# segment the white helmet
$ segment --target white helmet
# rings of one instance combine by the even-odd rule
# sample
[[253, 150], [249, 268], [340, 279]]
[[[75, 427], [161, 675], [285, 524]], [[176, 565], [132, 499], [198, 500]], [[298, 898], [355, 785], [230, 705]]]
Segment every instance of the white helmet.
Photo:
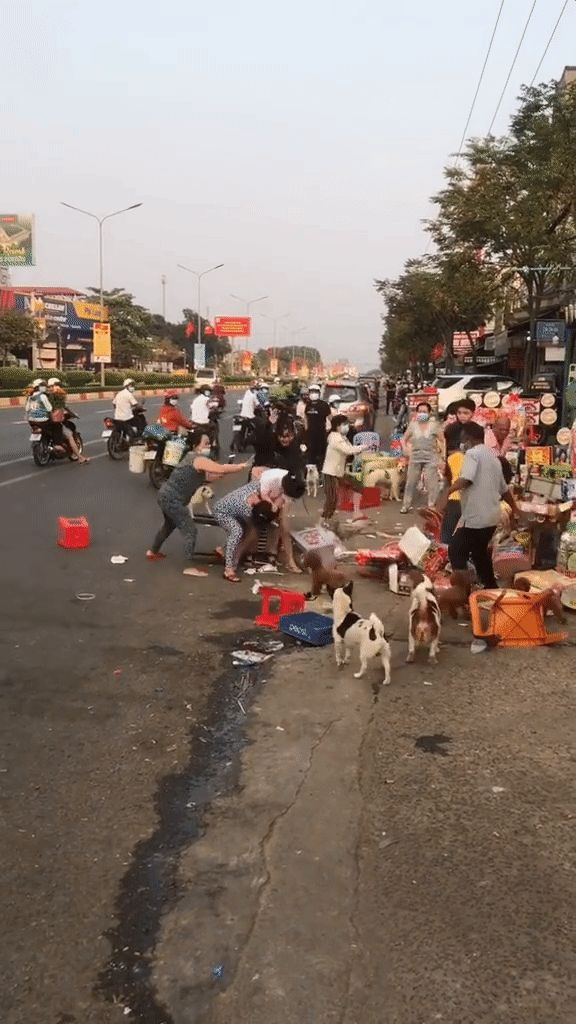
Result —
[[336, 394], [329, 399], [329, 404], [330, 406], [341, 403], [342, 399], [340, 395]]
[[123, 387], [127, 387], [135, 384], [135, 381], [131, 378], [126, 378], [123, 382]]
[[53, 378], [49, 378], [47, 382], [48, 386], [53, 386], [57, 385], [61, 383], [60, 379], [55, 377], [51, 377]]
[[35, 388], [45, 384], [46, 382], [44, 379], [38, 378], [32, 382], [32, 386]]

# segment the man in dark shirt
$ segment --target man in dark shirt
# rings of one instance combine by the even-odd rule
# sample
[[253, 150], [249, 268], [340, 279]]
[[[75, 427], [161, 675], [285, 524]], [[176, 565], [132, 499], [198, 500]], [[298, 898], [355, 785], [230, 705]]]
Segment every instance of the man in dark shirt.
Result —
[[473, 399], [463, 398], [452, 404], [448, 409], [448, 414], [456, 414], [456, 420], [446, 426], [444, 433], [446, 444], [446, 454], [448, 455], [455, 451], [459, 450], [462, 442], [462, 429], [464, 425], [471, 421], [476, 408]]
[[327, 429], [326, 425], [331, 412], [328, 403], [320, 399], [320, 387], [316, 385], [311, 385], [309, 391], [309, 399], [306, 405], [305, 415], [306, 429], [306, 439], [308, 450], [307, 460], [311, 464], [315, 464], [321, 473], [326, 452], [327, 442]]

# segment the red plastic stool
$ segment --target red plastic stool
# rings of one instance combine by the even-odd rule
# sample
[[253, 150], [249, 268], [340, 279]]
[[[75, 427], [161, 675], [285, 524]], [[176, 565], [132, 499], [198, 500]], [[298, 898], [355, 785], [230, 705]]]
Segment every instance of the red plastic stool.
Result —
[[[381, 489], [378, 487], [363, 487], [361, 494], [361, 499], [360, 508], [363, 509], [379, 507], [381, 503], [382, 497]], [[338, 511], [353, 511], [353, 503], [352, 496], [354, 492], [351, 488], [341, 487], [339, 491]]]
[[[305, 607], [305, 596], [301, 593], [268, 586], [262, 586], [259, 592], [262, 598], [262, 606], [260, 614], [256, 617], [255, 624], [277, 630], [281, 616], [302, 612]], [[279, 604], [277, 609], [273, 612], [270, 606], [272, 600], [277, 600]]]
[[90, 544], [90, 528], [86, 517], [72, 518], [58, 517], [58, 545], [67, 549], [79, 549], [88, 547]]

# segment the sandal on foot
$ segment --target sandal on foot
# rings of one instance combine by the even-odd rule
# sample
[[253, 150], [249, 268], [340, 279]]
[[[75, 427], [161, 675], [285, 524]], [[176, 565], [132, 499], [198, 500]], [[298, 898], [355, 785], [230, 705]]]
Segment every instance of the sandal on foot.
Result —
[[241, 579], [235, 573], [230, 575], [223, 573], [223, 579], [230, 583], [240, 583]]
[[151, 561], [166, 559], [166, 555], [160, 552], [154, 552], [150, 550], [146, 552], [146, 558]]
[[193, 567], [183, 569], [183, 575], [195, 577], [199, 577], [203, 578], [208, 577], [209, 573], [205, 570]]

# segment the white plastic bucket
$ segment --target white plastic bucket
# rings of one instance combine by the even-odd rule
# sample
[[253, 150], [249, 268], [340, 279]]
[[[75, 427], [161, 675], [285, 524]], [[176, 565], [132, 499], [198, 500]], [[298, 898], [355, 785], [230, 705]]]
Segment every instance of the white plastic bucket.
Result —
[[163, 455], [163, 464], [172, 467], [179, 465], [183, 455], [185, 447], [185, 443], [180, 440], [171, 440], [166, 443]]
[[131, 446], [129, 450], [129, 471], [133, 473], [137, 473], [141, 474], [145, 472], [145, 454], [146, 448], [142, 445], [137, 445], [135, 446]]

